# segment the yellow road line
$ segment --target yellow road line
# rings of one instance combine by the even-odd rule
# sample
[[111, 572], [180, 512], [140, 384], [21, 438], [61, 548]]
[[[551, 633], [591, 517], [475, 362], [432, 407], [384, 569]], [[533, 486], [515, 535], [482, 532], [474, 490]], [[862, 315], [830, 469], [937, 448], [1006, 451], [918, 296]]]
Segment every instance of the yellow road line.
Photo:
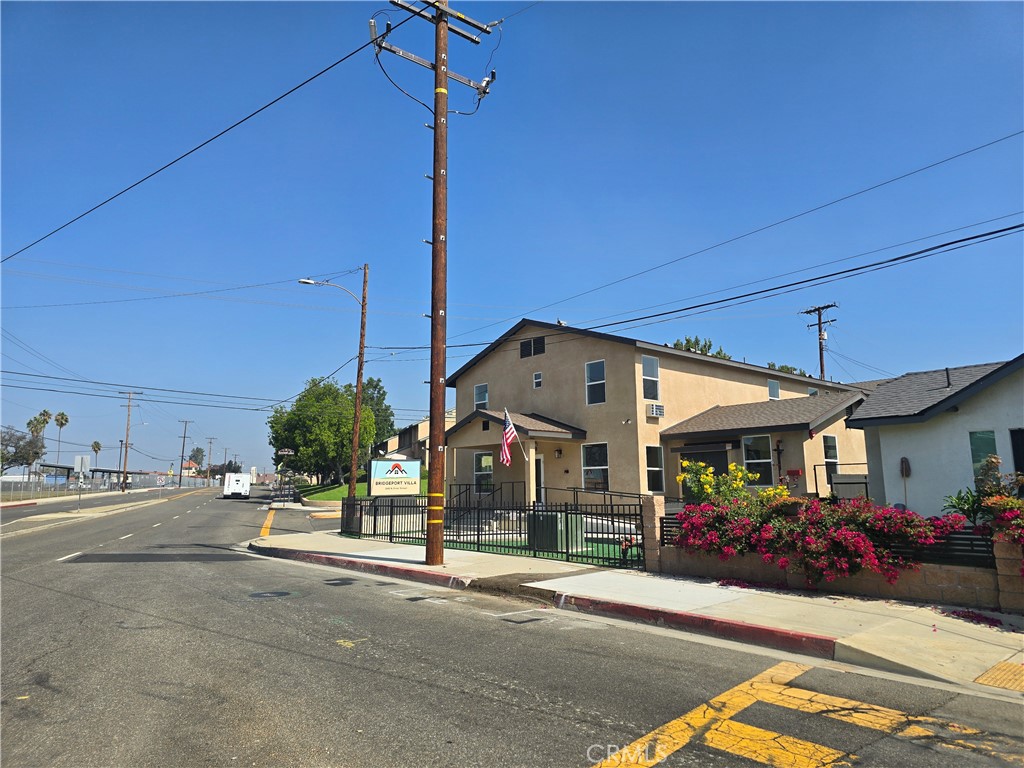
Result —
[[[650, 768], [688, 744], [694, 736], [716, 724], [729, 719], [758, 700], [750, 691], [753, 686], [760, 683], [773, 684], [783, 684], [797, 677], [812, 667], [788, 662], [783, 662], [726, 692], [686, 714], [662, 726], [618, 751], [605, 760], [596, 764], [594, 768], [618, 768], [622, 766], [639, 766], [643, 768]], [[776, 765], [789, 765], [784, 762]]]
[[765, 764], [790, 768], [827, 768], [841, 764], [849, 766], [847, 753], [731, 720], [725, 720], [715, 724], [706, 735], [704, 741], [709, 746]]
[[269, 535], [271, 529], [271, 525], [276, 511], [272, 509], [268, 511], [268, 515], [261, 529], [260, 534], [261, 536], [265, 536]]

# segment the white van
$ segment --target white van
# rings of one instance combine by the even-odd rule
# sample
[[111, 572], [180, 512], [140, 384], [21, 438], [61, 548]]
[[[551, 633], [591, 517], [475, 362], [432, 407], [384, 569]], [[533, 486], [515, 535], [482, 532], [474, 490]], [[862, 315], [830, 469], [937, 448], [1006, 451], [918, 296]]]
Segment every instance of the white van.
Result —
[[235, 473], [226, 473], [225, 478], [223, 494], [223, 498], [231, 498], [236, 497], [249, 499], [250, 493], [250, 478], [249, 474]]

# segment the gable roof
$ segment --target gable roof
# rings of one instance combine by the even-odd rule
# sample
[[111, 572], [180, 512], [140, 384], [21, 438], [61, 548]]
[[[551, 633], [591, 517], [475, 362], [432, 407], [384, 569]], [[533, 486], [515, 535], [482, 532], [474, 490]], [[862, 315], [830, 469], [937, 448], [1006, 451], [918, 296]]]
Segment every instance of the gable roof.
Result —
[[848, 422], [851, 427], [860, 428], [893, 424], [922, 422], [955, 406], [1024, 366], [1024, 354], [1009, 361], [909, 373], [878, 386]]
[[[722, 366], [766, 373], [772, 377], [798, 381], [813, 385], [833, 387], [853, 392], [853, 387], [842, 383], [821, 381], [816, 378], [787, 373], [766, 367], [675, 348], [667, 344], [658, 344], [586, 329], [576, 328], [559, 323], [556, 324], [524, 318], [502, 334], [467, 362], [446, 378], [446, 386], [455, 387], [457, 380], [488, 355], [526, 327], [530, 326], [559, 335], [587, 337], [634, 347], [643, 350], [709, 362]], [[544, 334], [548, 341], [552, 338], [551, 334]]]
[[[509, 412], [509, 416], [518, 433], [522, 436], [531, 437], [542, 437], [568, 439], [586, 439], [586, 430], [534, 413], [526, 414]], [[476, 419], [480, 419], [503, 425], [504, 421], [504, 411], [477, 409], [446, 431], [446, 436], [455, 433]]]
[[829, 422], [848, 408], [863, 400], [863, 394], [858, 392], [850, 394], [825, 394], [724, 406], [716, 406], [661, 431], [662, 438], [707, 438], [730, 437], [757, 431], [779, 432], [812, 430], [825, 423]]

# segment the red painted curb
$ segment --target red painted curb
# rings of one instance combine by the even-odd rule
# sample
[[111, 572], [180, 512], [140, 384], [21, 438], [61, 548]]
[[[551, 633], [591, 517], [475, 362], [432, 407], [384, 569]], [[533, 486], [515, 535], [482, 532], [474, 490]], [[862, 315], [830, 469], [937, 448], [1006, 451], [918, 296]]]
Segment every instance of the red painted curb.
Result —
[[600, 600], [557, 593], [554, 598], [556, 606], [570, 605], [582, 611], [667, 626], [737, 641], [760, 645], [830, 660], [834, 660], [836, 638], [750, 624], [743, 622], [688, 613]]
[[32, 501], [30, 502], [22, 502], [11, 504], [4, 504], [0, 505], [0, 509], [11, 509], [15, 508], [33, 506], [37, 506], [38, 502]]
[[295, 560], [355, 570], [362, 572], [420, 582], [455, 589], [466, 589], [472, 581], [471, 578], [391, 565], [378, 562], [344, 557], [335, 555], [306, 552], [262, 546], [251, 543], [247, 547], [257, 553], [273, 557]]

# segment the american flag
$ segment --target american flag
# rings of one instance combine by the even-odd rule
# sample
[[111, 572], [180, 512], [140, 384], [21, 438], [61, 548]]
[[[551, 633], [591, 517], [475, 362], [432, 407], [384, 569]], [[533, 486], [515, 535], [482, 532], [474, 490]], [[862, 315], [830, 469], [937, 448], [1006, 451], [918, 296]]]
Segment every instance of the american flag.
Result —
[[517, 439], [517, 433], [508, 413], [507, 409], [504, 410], [504, 421], [501, 448], [499, 458], [500, 463], [506, 466], [511, 466], [511, 458], [510, 447], [513, 441]]

